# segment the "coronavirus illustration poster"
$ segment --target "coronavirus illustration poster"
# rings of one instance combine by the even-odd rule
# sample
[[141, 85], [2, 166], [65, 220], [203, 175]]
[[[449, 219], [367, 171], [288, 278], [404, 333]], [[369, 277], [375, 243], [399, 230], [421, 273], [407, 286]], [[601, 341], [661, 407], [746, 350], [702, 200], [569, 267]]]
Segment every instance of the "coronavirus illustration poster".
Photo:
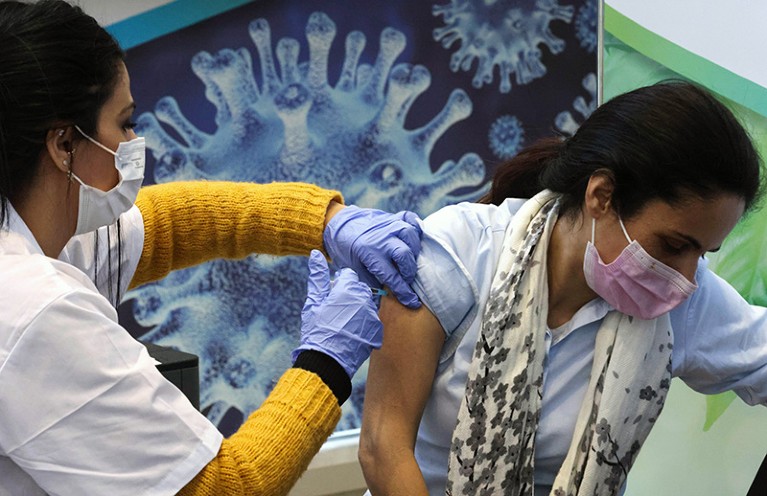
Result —
[[[149, 150], [145, 184], [197, 179], [265, 182], [302, 181], [342, 191], [346, 203], [390, 211], [411, 210], [423, 217], [445, 205], [478, 199], [487, 189], [495, 167], [541, 136], [572, 133], [596, 105], [597, 0], [458, 0], [359, 2], [307, 0], [207, 2], [179, 0], [114, 25], [112, 31], [128, 48], [128, 66], [137, 107], [138, 134], [145, 136]], [[201, 410], [226, 434], [235, 431], [246, 414], [259, 406], [290, 361], [290, 353], [298, 341], [301, 308], [306, 294], [306, 260], [303, 256], [278, 258], [255, 255], [240, 261], [219, 260], [171, 274], [167, 279], [132, 291], [119, 311], [123, 323], [140, 339], [198, 354], [200, 358]], [[359, 427], [365, 375], [364, 370], [355, 377], [353, 396], [344, 406], [339, 430]], [[194, 18], [195, 9], [205, 12]]]

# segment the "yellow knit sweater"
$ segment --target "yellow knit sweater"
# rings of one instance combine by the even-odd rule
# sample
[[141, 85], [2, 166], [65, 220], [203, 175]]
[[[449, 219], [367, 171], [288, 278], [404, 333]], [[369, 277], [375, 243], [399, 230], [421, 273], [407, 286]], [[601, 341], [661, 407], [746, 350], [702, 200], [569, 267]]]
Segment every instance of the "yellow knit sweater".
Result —
[[[145, 243], [136, 273], [131, 283], [132, 287], [161, 278], [172, 270], [188, 267], [215, 258], [242, 258], [254, 252], [282, 255], [307, 253], [313, 248], [321, 248], [326, 210], [331, 201], [343, 201], [339, 193], [300, 183], [274, 183], [266, 185], [222, 182], [179, 182], [142, 188], [136, 202], [143, 216], [145, 228]], [[224, 440], [218, 454], [179, 494], [191, 496], [210, 495], [286, 495], [341, 418], [338, 400], [319, 376], [306, 370], [293, 368], [285, 372], [263, 405], [251, 415], [235, 434]]]
[[253, 253], [280, 255], [307, 254], [313, 249], [321, 249], [325, 215], [331, 201], [343, 202], [340, 193], [304, 183], [275, 183], [265, 184], [201, 181], [169, 183], [144, 187], [140, 190], [136, 203], [143, 216], [145, 231], [144, 247], [137, 270], [131, 282], [131, 288], [160, 279], [171, 271], [195, 265], [216, 258], [243, 258]]
[[248, 419], [235, 434], [224, 440], [216, 457], [189, 483], [178, 493], [183, 496], [284, 495], [288, 493], [332, 431], [340, 418], [341, 411], [335, 396], [316, 374], [305, 370], [293, 368], [286, 371], [262, 406], [250, 415]]

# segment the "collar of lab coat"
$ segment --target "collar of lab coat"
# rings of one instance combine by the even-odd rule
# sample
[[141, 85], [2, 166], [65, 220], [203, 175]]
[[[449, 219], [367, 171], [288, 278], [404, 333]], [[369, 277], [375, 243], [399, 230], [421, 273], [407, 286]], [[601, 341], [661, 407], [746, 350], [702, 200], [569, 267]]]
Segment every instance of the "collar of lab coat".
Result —
[[37, 254], [44, 255], [44, 253], [31, 231], [10, 203], [8, 201], [8, 221], [7, 228], [0, 229], [0, 254], [4, 254], [8, 255], [15, 254]]

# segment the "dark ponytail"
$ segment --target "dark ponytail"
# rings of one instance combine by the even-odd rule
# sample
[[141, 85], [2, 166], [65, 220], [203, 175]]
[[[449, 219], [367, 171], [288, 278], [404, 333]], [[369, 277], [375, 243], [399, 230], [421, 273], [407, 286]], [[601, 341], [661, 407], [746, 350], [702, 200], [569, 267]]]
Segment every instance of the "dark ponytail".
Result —
[[530, 198], [545, 188], [541, 184], [541, 175], [549, 163], [557, 160], [564, 145], [563, 139], [552, 137], [541, 139], [520, 151], [517, 155], [502, 164], [497, 168], [493, 178], [491, 190], [478, 201], [482, 203], [486, 203], [498, 205], [508, 198]]

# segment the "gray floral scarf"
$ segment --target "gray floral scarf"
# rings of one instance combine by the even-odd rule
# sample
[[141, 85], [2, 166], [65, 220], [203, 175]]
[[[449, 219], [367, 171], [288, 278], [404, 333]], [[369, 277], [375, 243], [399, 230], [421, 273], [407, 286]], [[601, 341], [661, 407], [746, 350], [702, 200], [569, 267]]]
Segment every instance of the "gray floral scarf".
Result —
[[[534, 450], [542, 395], [548, 301], [546, 257], [550, 236], [557, 218], [558, 200], [552, 192], [544, 191], [525, 203], [513, 219], [505, 235], [502, 252], [486, 306], [453, 438], [449, 461], [447, 495], [533, 495]], [[605, 317], [597, 334], [590, 382], [578, 416], [571, 445], [553, 485], [552, 496], [614, 495], [618, 493], [641, 446], [661, 411], [670, 383], [673, 339], [668, 315], [652, 320], [639, 320], [613, 310]]]

